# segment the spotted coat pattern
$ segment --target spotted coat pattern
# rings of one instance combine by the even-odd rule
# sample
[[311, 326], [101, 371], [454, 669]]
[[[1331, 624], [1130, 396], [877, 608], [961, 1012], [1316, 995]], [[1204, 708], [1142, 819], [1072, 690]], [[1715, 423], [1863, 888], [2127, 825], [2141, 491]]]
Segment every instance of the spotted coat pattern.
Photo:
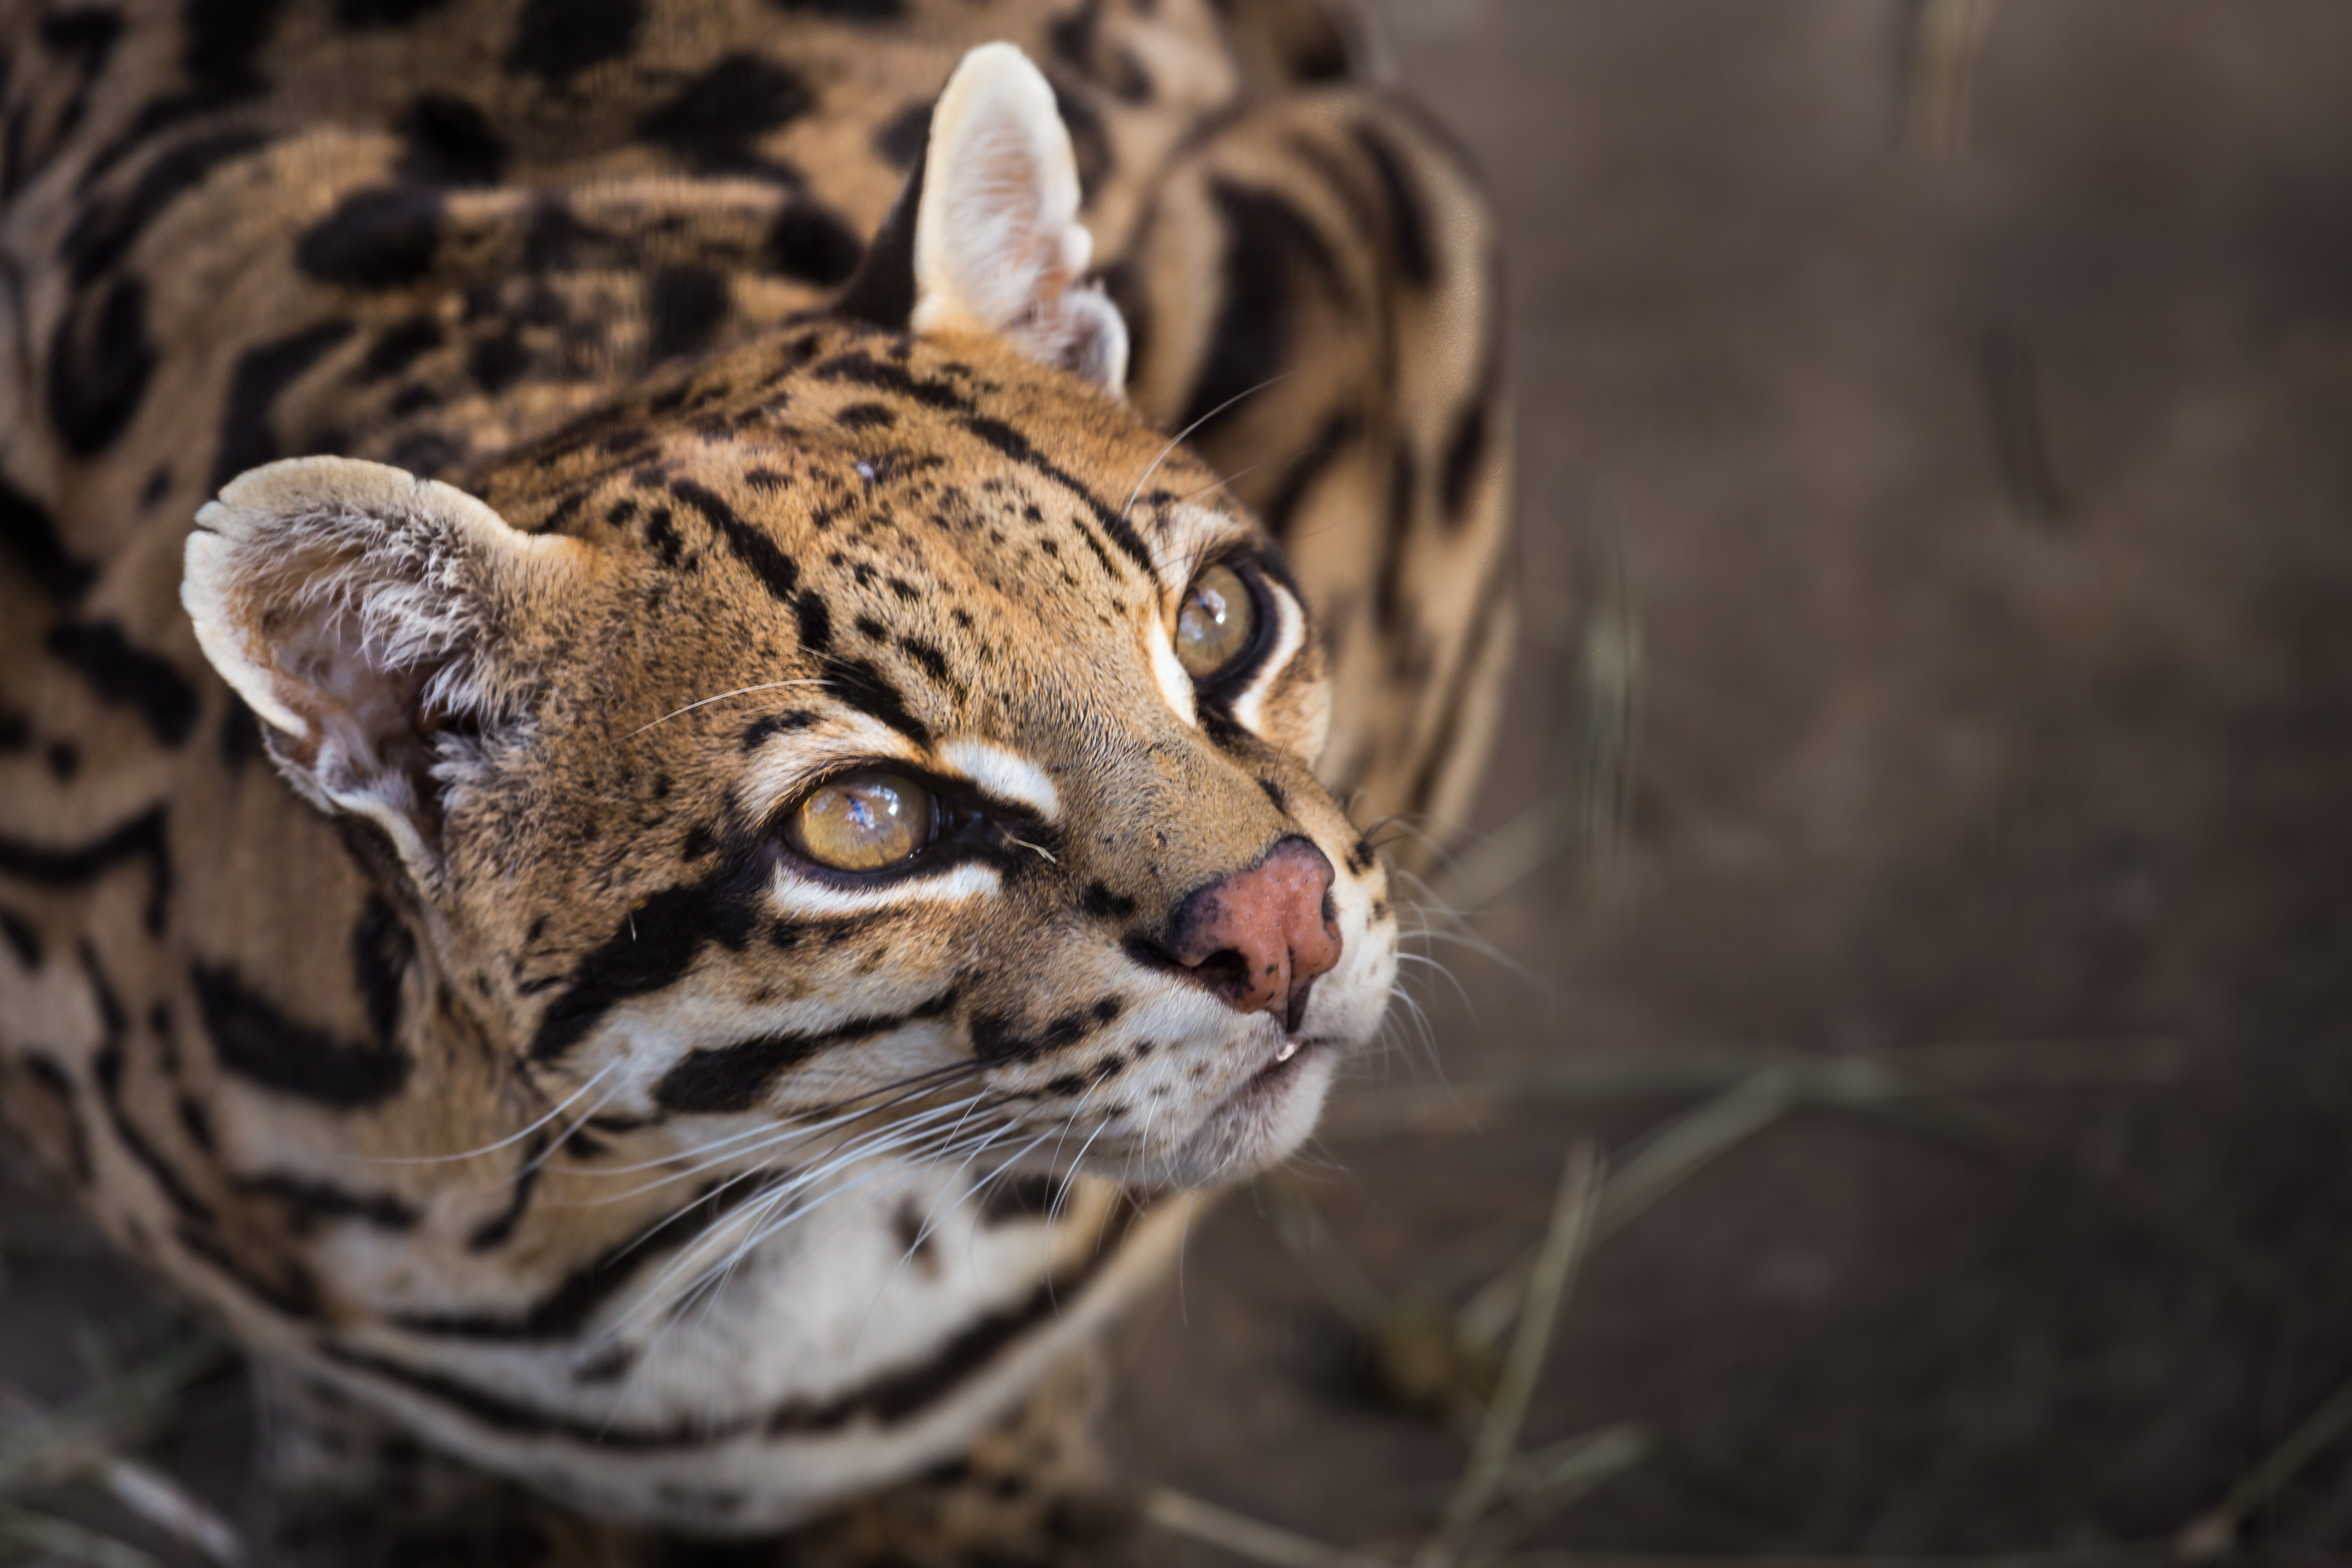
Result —
[[[1311, 0], [28, 0], [0, 14], [0, 1080], [8, 1117], [115, 1239], [253, 1346], [279, 1423], [289, 1560], [353, 1506], [415, 1523], [424, 1466], [491, 1562], [664, 1562], [655, 1536], [801, 1531], [798, 1558], [923, 1561], [1098, 1549], [1084, 1446], [1024, 1438], [1085, 1402], [1052, 1372], [1166, 1256], [1192, 1186], [1249, 1167], [1303, 1135], [1337, 1061], [1373, 1034], [1394, 968], [1396, 911], [1371, 826], [1457, 818], [1476, 777], [1511, 632], [1504, 551], [1510, 457], [1489, 220], [1455, 152], [1412, 105], [1365, 79], [1359, 34]], [[535, 564], [526, 578], [448, 552], [436, 590], [464, 612], [476, 696], [417, 718], [436, 869], [427, 876], [365, 818], [320, 811], [287, 786], [301, 759], [208, 664], [180, 598], [191, 517], [248, 470], [313, 453], [383, 462], [478, 497]], [[1123, 401], [991, 339], [910, 333], [884, 221], [921, 160], [939, 87], [968, 48], [1000, 38], [1043, 67], [1076, 159], [1096, 271], [1133, 345]], [[1165, 961], [1162, 937], [1190, 895], [1297, 840], [1328, 858], [1342, 956], [1293, 1030], [1239, 1015]], [[848, 886], [792, 866], [772, 824], [813, 777], [876, 758], [923, 772], [981, 824], [913, 880]], [[1245, 562], [1272, 630], [1232, 690], [1175, 690], [1151, 650], [1197, 566]], [[490, 1524], [470, 1487], [520, 1488]]]

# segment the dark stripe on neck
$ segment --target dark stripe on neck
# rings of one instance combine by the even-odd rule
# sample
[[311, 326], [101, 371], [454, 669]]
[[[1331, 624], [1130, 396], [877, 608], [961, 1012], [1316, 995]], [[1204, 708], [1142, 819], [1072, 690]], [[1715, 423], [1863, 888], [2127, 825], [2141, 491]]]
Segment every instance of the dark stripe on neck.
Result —
[[1076, 1296], [1107, 1270], [1141, 1211], [1125, 1196], [1106, 1220], [1101, 1244], [1087, 1249], [1075, 1267], [1047, 1279], [1024, 1301], [979, 1319], [927, 1359], [876, 1378], [852, 1392], [824, 1402], [789, 1401], [762, 1412], [722, 1419], [689, 1416], [661, 1426], [643, 1427], [551, 1412], [489, 1392], [443, 1371], [430, 1370], [332, 1341], [320, 1343], [320, 1354], [341, 1366], [388, 1382], [493, 1431], [538, 1441], [567, 1442], [593, 1449], [628, 1452], [713, 1448], [751, 1435], [776, 1441], [833, 1433], [865, 1417], [887, 1426], [904, 1422], [948, 1397], [1032, 1331], [1069, 1312]]
[[418, 1313], [394, 1316], [391, 1321], [404, 1330], [426, 1335], [498, 1341], [563, 1340], [583, 1333], [596, 1312], [617, 1292], [643, 1273], [647, 1264], [684, 1248], [727, 1215], [789, 1177], [789, 1172], [751, 1172], [709, 1187], [691, 1204], [629, 1240], [613, 1247], [563, 1278], [554, 1289], [519, 1313]]

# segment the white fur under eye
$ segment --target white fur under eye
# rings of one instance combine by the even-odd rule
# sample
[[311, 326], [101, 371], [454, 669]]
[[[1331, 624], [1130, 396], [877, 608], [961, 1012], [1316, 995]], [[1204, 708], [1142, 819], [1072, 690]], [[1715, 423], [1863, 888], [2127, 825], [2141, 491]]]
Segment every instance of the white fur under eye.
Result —
[[1155, 619], [1146, 633], [1155, 678], [1168, 705], [1187, 725], [1197, 727], [1197, 706], [1192, 682], [1176, 654], [1169, 629]]
[[1253, 732], [1263, 732], [1265, 699], [1285, 668], [1305, 642], [1305, 620], [1300, 605], [1283, 589], [1268, 582], [1266, 595], [1274, 609], [1276, 619], [1276, 639], [1251, 684], [1232, 705], [1235, 719]]
[[781, 915], [822, 917], [883, 912], [916, 904], [952, 904], [997, 894], [1001, 888], [1001, 878], [994, 867], [968, 862], [936, 875], [914, 875], [868, 888], [845, 888], [832, 886], [786, 870], [779, 871], [770, 894], [774, 906]]
[[1060, 812], [1057, 790], [1045, 770], [1030, 760], [996, 744], [978, 739], [952, 739], [938, 747], [939, 756], [948, 766], [986, 793], [1000, 800], [1026, 805], [1048, 823], [1058, 820]]

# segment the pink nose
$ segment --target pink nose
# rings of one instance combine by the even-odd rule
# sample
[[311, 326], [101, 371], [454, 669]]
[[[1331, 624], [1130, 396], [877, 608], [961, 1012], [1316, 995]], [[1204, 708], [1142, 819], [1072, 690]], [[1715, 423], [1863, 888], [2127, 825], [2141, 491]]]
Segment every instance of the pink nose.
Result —
[[1291, 836], [1279, 841], [1256, 865], [1195, 890], [1184, 898], [1171, 925], [1168, 953], [1240, 1012], [1276, 1011], [1289, 1030], [1300, 1027], [1313, 981], [1337, 965], [1343, 942], [1328, 894], [1335, 875], [1327, 856], [1305, 838]]

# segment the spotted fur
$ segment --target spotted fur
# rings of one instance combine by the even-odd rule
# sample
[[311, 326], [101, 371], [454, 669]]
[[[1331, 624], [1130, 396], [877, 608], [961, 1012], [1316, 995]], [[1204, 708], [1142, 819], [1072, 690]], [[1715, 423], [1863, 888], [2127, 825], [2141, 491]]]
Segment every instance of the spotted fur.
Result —
[[[1361, 39], [1314, 0], [59, 0], [0, 14], [0, 1079], [11, 1119], [115, 1239], [251, 1345], [273, 1410], [289, 1552], [351, 1507], [472, 1516], [483, 1487], [560, 1505], [483, 1560], [624, 1563], [657, 1531], [746, 1538], [791, 1527], [842, 1561], [1062, 1552], [1087, 1462], [1019, 1457], [1103, 1317], [1158, 1273], [1194, 1188], [1258, 1169], [1306, 1136], [1335, 1069], [1374, 1035], [1395, 972], [1396, 904], [1370, 824], [1458, 814], [1483, 754], [1511, 622], [1499, 565], [1509, 493], [1491, 233], [1459, 158], [1408, 103], [1360, 79]], [[1188, 902], [1290, 843], [1327, 859], [1339, 957], [1289, 1019], [1235, 1009], [1213, 976], [1170, 957]], [[965, 826], [908, 875], [845, 877], [795, 858], [778, 822], [816, 780], [882, 761], [930, 779]], [[1245, 570], [1265, 625], [1242, 667], [1196, 685], [1170, 652], [1176, 604], [1206, 562]], [[973, 1475], [1060, 1502], [1009, 1511], [972, 1502]]]

